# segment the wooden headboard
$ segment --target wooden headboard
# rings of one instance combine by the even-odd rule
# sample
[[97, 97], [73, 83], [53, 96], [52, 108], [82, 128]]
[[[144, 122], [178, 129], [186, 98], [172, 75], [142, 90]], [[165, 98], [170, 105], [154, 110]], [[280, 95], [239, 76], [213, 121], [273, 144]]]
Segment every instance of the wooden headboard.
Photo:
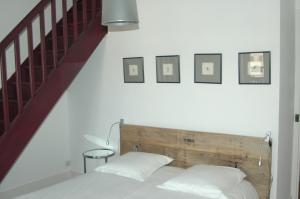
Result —
[[[265, 199], [269, 198], [271, 171], [271, 149], [269, 145], [264, 142], [262, 138], [232, 135], [191, 131], [171, 129], [160, 128], [123, 124], [120, 127], [120, 133], [121, 154], [136, 150], [140, 151], [167, 155], [175, 159], [174, 160], [171, 165], [177, 167], [186, 168], [198, 164], [210, 164], [237, 167], [244, 171], [247, 175], [247, 180], [251, 182], [256, 189], [261, 199]], [[262, 159], [262, 163], [259, 168], [259, 162], [260, 156]]]

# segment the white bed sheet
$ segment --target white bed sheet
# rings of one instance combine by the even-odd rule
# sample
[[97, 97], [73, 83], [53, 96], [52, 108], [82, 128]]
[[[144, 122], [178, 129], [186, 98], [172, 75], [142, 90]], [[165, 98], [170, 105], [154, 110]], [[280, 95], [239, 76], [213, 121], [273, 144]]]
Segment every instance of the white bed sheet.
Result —
[[[152, 175], [149, 179], [144, 182], [140, 182], [129, 178], [99, 172], [95, 172], [79, 176], [64, 182], [48, 187], [32, 193], [17, 197], [16, 199], [142, 199], [183, 199], [208, 199], [190, 194], [165, 190], [156, 187], [156, 186], [177, 175], [184, 171], [182, 169], [168, 166], [160, 169]], [[257, 195], [252, 185], [246, 181], [244, 181], [229, 193], [226, 193], [229, 199], [258, 199]]]

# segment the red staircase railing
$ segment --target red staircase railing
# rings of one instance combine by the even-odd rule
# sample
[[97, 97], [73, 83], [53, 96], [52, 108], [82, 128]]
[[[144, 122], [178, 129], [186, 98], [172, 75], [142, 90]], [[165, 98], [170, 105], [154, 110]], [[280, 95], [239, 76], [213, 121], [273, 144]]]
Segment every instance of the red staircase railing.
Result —
[[[70, 85], [107, 33], [107, 27], [101, 26], [101, 0], [72, 0], [72, 5], [68, 5], [66, 0], [41, 0], [39, 4], [18, 24], [0, 44], [0, 71], [1, 75], [0, 102], [0, 183], [7, 174], [48, 115], [57, 102]], [[23, 55], [24, 49], [28, 48], [28, 57]], [[27, 32], [27, 38], [22, 37], [23, 30]], [[61, 19], [57, 20], [58, 16], [55, 14], [60, 14]], [[56, 10], [57, 6], [61, 8], [61, 13], [60, 10]], [[36, 26], [38, 28], [39, 38], [36, 30]], [[37, 41], [37, 36], [40, 43], [36, 45]]]
[[[62, 19], [57, 24], [57, 19], [56, 0], [42, 0], [15, 28], [14, 28], [0, 44], [0, 55], [1, 87], [2, 91], [0, 99], [2, 103], [2, 118], [0, 118], [0, 135], [8, 131], [15, 119], [21, 115], [25, 107], [34, 97], [40, 88], [47, 80], [52, 71], [56, 69], [60, 61], [62, 61], [67, 53], [69, 48], [78, 40], [80, 36], [96, 18], [101, 6], [98, 0], [73, 0], [73, 6], [68, 10], [66, 0], [61, 0]], [[14, 51], [15, 73], [10, 77], [7, 76], [7, 49], [14, 44]], [[20, 47], [20, 35], [25, 29], [27, 33], [28, 58], [21, 64]], [[33, 36], [33, 21], [39, 17], [40, 43], [34, 49]], [[51, 5], [51, 32], [47, 34], [45, 31], [45, 9]], [[24, 75], [24, 69], [29, 73]]]

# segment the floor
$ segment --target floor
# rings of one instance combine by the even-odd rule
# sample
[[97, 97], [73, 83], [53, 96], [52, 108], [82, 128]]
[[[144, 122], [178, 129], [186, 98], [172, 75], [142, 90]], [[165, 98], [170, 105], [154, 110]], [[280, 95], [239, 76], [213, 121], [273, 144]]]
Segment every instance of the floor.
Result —
[[30, 183], [26, 185], [21, 186], [11, 190], [3, 191], [0, 190], [0, 198], [3, 199], [11, 199], [24, 194], [38, 190], [52, 185], [67, 180], [81, 174], [75, 172], [69, 171], [71, 172], [67, 172], [53, 176], [50, 177], [45, 179], [40, 180], [36, 182]]

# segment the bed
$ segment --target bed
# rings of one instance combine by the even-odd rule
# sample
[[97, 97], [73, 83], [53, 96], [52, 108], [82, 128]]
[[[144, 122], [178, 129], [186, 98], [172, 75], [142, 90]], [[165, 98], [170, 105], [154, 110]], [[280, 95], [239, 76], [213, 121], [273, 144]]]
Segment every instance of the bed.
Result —
[[184, 172], [186, 168], [198, 164], [208, 164], [237, 167], [244, 171], [247, 175], [247, 179], [233, 189], [225, 193], [228, 199], [255, 199], [258, 192], [258, 199], [266, 199], [269, 197], [270, 183], [271, 149], [268, 144], [264, 142], [262, 138], [247, 137], [241, 136], [199, 132], [195, 132], [180, 130], [122, 124], [120, 127], [120, 135], [121, 155], [133, 151], [137, 151], [167, 155], [175, 160], [170, 165], [162, 167], [152, 174], [146, 181], [142, 182], [130, 179], [125, 177], [99, 172], [94, 172], [76, 177], [67, 181], [54, 185], [38, 191], [17, 197], [17, 199], [98, 199], [138, 199], [142, 198], [147, 199], [153, 198], [160, 199], [170, 198], [175, 199], [185, 198], [186, 199], [208, 199], [191, 194], [171, 191], [156, 187], [171, 178]]
[[[173, 177], [183, 172], [183, 169], [179, 168], [166, 166], [156, 171], [146, 182], [141, 182], [131, 179], [115, 175], [98, 172], [95, 172], [79, 176], [72, 179], [38, 191], [18, 197], [18, 199], [91, 199], [97, 199], [101, 198], [106, 199], [154, 199], [165, 199], [169, 198], [176, 199], [208, 199], [189, 194], [165, 190], [157, 188], [156, 186]], [[246, 181], [241, 184], [235, 190], [230, 193], [227, 193], [229, 199], [255, 199], [255, 192], [253, 187]]]

